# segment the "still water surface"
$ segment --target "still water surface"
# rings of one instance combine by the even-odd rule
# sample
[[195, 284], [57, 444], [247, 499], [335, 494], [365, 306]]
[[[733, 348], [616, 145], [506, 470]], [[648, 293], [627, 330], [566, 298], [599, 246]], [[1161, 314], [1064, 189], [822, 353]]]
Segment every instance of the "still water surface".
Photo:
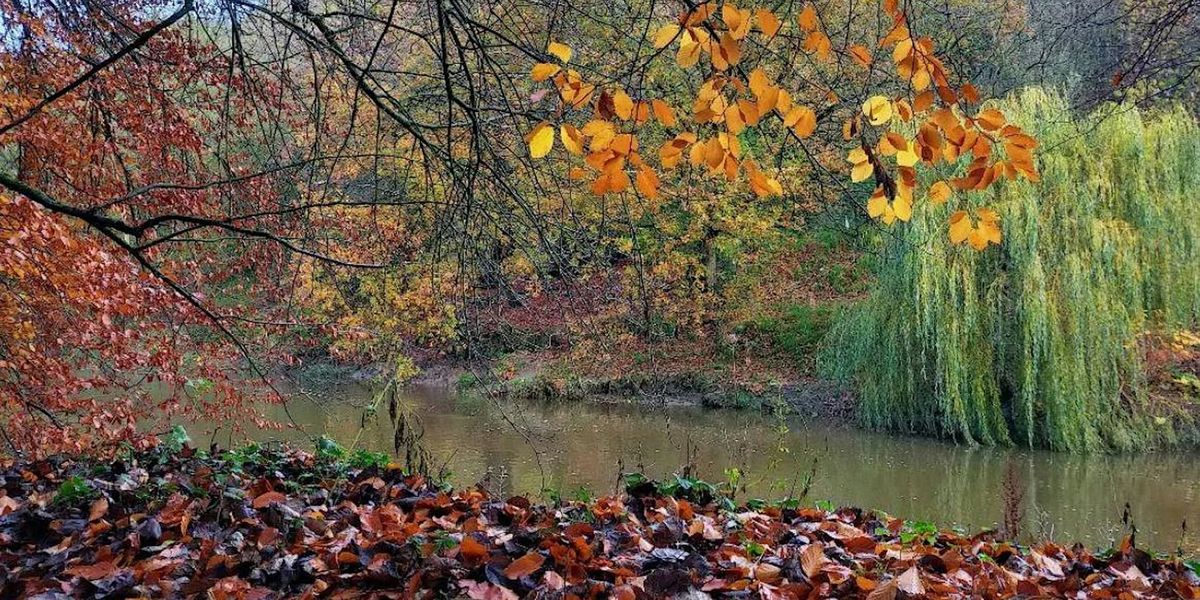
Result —
[[[1026, 489], [1026, 531], [1104, 547], [1121, 534], [1122, 507], [1129, 503], [1141, 542], [1164, 552], [1180, 547], [1183, 521], [1194, 531], [1200, 527], [1200, 454], [1166, 453], [1113, 456], [1084, 456], [1035, 451], [956, 446], [925, 439], [892, 436], [813, 424], [801, 418], [782, 419], [749, 411], [714, 410], [695, 407], [647, 407], [630, 404], [515, 404], [476, 397], [427, 394], [402, 398], [401, 405], [420, 417], [425, 429], [424, 446], [451, 471], [455, 485], [473, 485], [489, 474], [493, 491], [538, 495], [549, 488], [570, 496], [582, 486], [599, 494], [614, 491], [619, 470], [640, 470], [657, 477], [669, 476], [690, 461], [703, 479], [721, 481], [727, 468], [740, 467], [752, 497], [781, 498], [801, 483], [816, 463], [816, 477], [808, 499], [880, 509], [897, 516], [972, 529], [992, 526], [1001, 519], [1004, 474], [1012, 465]], [[297, 392], [288, 409], [310, 435], [325, 434], [347, 445], [357, 438], [361, 447], [391, 453], [394, 433], [385, 405], [362, 431], [363, 408], [373, 395], [367, 387], [345, 386], [319, 393]], [[250, 434], [259, 441], [303, 438], [299, 431], [259, 431]], [[1191, 555], [1200, 553], [1200, 531], [1183, 538], [1182, 547]], [[189, 428], [197, 442], [207, 441], [206, 433]], [[267, 411], [282, 422], [287, 418], [275, 406]]]

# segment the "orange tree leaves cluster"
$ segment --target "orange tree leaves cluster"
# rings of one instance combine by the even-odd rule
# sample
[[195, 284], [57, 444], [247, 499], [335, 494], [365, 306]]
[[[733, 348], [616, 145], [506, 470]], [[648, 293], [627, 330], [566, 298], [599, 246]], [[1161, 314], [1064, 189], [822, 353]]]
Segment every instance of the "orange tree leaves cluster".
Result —
[[[583, 165], [570, 168], [569, 178], [586, 181], [594, 195], [618, 194], [632, 189], [651, 201], [661, 196], [665, 172], [691, 167], [732, 183], [744, 180], [756, 197], [781, 196], [786, 192], [780, 177], [765, 166], [771, 158], [747, 152], [740, 138], [750, 128], [771, 126], [765, 135], [780, 135], [805, 144], [823, 120], [840, 119], [852, 183], [871, 179], [876, 184], [865, 205], [868, 215], [887, 224], [909, 220], [918, 196], [938, 206], [954, 198], [957, 192], [980, 191], [1003, 179], [1039, 180], [1032, 153], [1038, 142], [994, 108], [980, 109], [980, 92], [969, 82], [954, 84], [930, 37], [920, 37], [910, 27], [910, 19], [896, 0], [883, 0], [881, 9], [892, 23], [872, 45], [891, 54], [894, 94], [873, 94], [860, 105], [847, 103], [832, 85], [809, 86], [817, 98], [789, 91], [770, 71], [792, 71], [777, 58], [806, 55], [818, 64], [847, 59], [865, 72], [868, 84], [877, 66], [875, 52], [862, 42], [835, 49], [819, 12], [808, 2], [794, 19], [786, 19], [765, 8], [740, 8], [731, 3], [706, 3], [685, 11], [676, 22], [662, 25], [653, 36], [653, 46], [661, 53], [674, 45], [676, 65], [704, 74], [691, 106], [675, 107], [668, 98], [634, 97], [622, 87], [590, 83], [571, 65], [572, 49], [554, 41], [547, 50], [558, 61], [534, 64], [531, 75], [535, 82], [549, 81], [558, 93], [559, 105], [553, 118], [540, 123], [525, 137], [532, 158], [547, 157], [558, 140], [570, 154], [583, 157]], [[999, 215], [983, 206], [972, 214], [957, 209], [948, 220], [950, 242], [981, 249], [1001, 241]], [[638, 134], [653, 120], [670, 136], [657, 148], [657, 166], [643, 156]], [[917, 174], [918, 165], [929, 171], [933, 180], [923, 190]]]

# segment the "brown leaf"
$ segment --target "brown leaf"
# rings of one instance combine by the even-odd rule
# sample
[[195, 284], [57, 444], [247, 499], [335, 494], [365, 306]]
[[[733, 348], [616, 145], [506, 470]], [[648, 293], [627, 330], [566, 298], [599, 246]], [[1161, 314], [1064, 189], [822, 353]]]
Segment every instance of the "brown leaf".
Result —
[[10, 512], [14, 512], [22, 506], [22, 503], [6, 495], [0, 497], [0, 516], [1, 516]]
[[117, 568], [114, 562], [110, 561], [106, 561], [88, 565], [77, 565], [63, 570], [66, 575], [78, 576], [90, 581], [94, 581], [106, 578], [116, 572]]
[[827, 560], [820, 543], [813, 543], [802, 547], [800, 559], [802, 568], [807, 577], [811, 579], [821, 572], [821, 568]]
[[893, 600], [897, 594], [897, 584], [895, 580], [891, 580], [877, 587], [867, 595], [867, 600]]
[[262, 494], [255, 498], [252, 503], [253, 508], [257, 509], [261, 509], [273, 503], [282, 502], [286, 501], [286, 496], [280, 492], [270, 491]]
[[895, 580], [898, 588], [906, 594], [916, 596], [924, 594], [924, 587], [921, 581], [919, 572], [915, 566], [910, 568], [902, 574]]
[[109, 508], [109, 503], [107, 499], [103, 497], [100, 497], [91, 504], [88, 521], [90, 522], [98, 520], [106, 514]]
[[536, 552], [530, 552], [509, 564], [503, 571], [504, 576], [510, 579], [517, 579], [527, 576], [531, 574], [541, 567], [545, 560], [543, 556]]

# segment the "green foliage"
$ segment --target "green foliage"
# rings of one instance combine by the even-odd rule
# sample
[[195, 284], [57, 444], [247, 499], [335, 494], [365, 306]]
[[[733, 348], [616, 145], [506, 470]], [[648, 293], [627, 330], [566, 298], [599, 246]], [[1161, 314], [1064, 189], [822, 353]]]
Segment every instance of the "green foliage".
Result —
[[768, 336], [776, 347], [798, 360], [804, 360], [812, 355], [830, 327], [835, 313], [835, 308], [828, 305], [791, 304], [783, 309], [778, 317], [763, 318], [758, 324], [758, 328]]
[[[821, 356], [826, 373], [858, 384], [861, 422], [877, 428], [938, 435], [971, 443], [1018, 444], [1074, 451], [1139, 448], [1179, 439], [1175, 426], [1153, 427], [1155, 412], [1148, 401], [1136, 339], [1150, 327], [1185, 327], [1200, 318], [1200, 222], [1195, 211], [1200, 179], [1200, 131], [1195, 120], [1182, 109], [1145, 116], [1132, 106], [1109, 112], [1107, 118], [1082, 125], [1063, 116], [1070, 113], [1061, 98], [1032, 89], [1009, 101], [1006, 110], [1042, 141], [1042, 183], [1010, 182], [986, 194], [973, 194], [941, 207], [926, 206], [915, 212], [913, 222], [878, 237], [878, 278], [869, 299], [836, 321]], [[1003, 245], [985, 252], [975, 252], [945, 243], [949, 212], [978, 204], [994, 207], [1002, 216]]]
[[385, 468], [390, 462], [390, 458], [386, 453], [369, 451], [365, 449], [359, 448], [352, 451], [347, 449], [334, 440], [322, 435], [316, 442], [316, 454], [318, 458], [334, 467], [338, 471], [350, 469]]
[[191, 443], [191, 439], [183, 426], [176, 424], [166, 433], [159, 437], [160, 444], [166, 449], [172, 452], [179, 452], [187, 445]]
[[1200, 560], [1187, 560], [1183, 563], [1198, 577], [1200, 577]]
[[95, 496], [96, 492], [88, 482], [83, 478], [79, 476], [73, 476], [64, 480], [56, 492], [53, 502], [57, 504], [68, 505], [72, 505], [79, 504], [90, 499]]
[[936, 540], [938, 533], [938, 527], [931, 522], [925, 521], [916, 521], [914, 522], [906, 522], [903, 527], [899, 536], [902, 543], [906, 544], [910, 544], [917, 541], [927, 545], [932, 545]]

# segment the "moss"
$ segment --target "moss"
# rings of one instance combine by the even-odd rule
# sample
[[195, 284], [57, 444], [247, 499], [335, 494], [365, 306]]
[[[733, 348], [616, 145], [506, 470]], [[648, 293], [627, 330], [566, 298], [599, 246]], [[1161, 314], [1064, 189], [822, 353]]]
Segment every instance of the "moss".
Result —
[[[937, 435], [966, 442], [1036, 446], [1075, 451], [1126, 450], [1177, 441], [1173, 428], [1152, 425], [1164, 416], [1150, 414], [1137, 344], [1137, 335], [1151, 327], [1185, 327], [1200, 319], [1200, 219], [1195, 218], [1196, 190], [1200, 188], [1200, 133], [1194, 119], [1182, 109], [1147, 116], [1132, 108], [1110, 111], [1108, 118], [1081, 126], [1061, 117], [1069, 110], [1057, 96], [1032, 89], [1010, 100], [1004, 109], [1042, 141], [1041, 184], [1007, 183], [988, 193], [962, 196], [942, 207], [922, 206], [911, 222], [878, 238], [877, 280], [869, 298], [837, 320], [822, 351], [821, 366], [826, 373], [856, 383], [860, 394], [860, 421], [871, 427]], [[1001, 213], [1005, 239], [1001, 247], [980, 253], [947, 244], [945, 230], [950, 211], [987, 205]]]

